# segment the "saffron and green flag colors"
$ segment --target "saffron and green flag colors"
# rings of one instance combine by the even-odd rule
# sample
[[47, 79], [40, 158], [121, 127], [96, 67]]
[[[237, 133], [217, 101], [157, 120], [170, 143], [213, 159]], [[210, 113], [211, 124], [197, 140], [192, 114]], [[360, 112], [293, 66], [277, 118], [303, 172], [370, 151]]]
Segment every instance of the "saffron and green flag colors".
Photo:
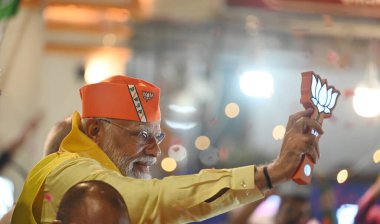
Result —
[[16, 14], [18, 8], [19, 2], [19, 0], [0, 0], [0, 20], [2, 19], [6, 19]]

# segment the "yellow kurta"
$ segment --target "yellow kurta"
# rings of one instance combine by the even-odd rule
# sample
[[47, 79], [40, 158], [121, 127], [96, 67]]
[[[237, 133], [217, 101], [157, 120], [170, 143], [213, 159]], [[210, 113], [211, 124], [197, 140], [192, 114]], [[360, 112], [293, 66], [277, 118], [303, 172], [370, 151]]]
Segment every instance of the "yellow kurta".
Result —
[[[110, 184], [120, 192], [126, 202], [132, 223], [184, 223], [206, 219], [225, 212], [244, 204], [261, 199], [263, 195], [254, 184], [254, 166], [249, 166], [232, 169], [216, 169], [202, 170], [199, 174], [167, 177], [160, 180], [141, 180], [122, 176], [116, 167], [96, 144], [79, 130], [80, 118], [76, 112], [73, 116], [73, 129], [62, 143], [60, 152], [44, 159], [29, 174], [22, 193], [16, 207], [12, 222], [14, 224], [35, 223], [32, 208], [33, 203], [34, 215], [41, 214], [41, 223], [51, 223], [55, 218], [60, 200], [65, 192], [77, 182], [85, 180], [101, 180]], [[229, 190], [211, 201], [209, 199], [225, 188]], [[34, 198], [43, 198], [42, 205]]]

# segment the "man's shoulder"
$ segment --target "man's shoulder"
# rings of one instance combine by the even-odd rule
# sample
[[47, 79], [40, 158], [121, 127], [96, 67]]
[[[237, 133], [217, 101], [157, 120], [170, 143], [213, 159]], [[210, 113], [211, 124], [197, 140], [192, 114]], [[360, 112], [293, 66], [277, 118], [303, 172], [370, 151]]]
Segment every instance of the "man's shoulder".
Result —
[[60, 184], [64, 183], [64, 185], [68, 184], [70, 186], [78, 181], [83, 180], [88, 178], [92, 175], [100, 170], [104, 172], [106, 169], [97, 161], [95, 159], [77, 156], [73, 156], [64, 161], [59, 165], [52, 169], [48, 175], [45, 181], [45, 185], [51, 185]]
[[[80, 168], [81, 170], [76, 170], [79, 172], [82, 170], [97, 169], [100, 169], [104, 167], [96, 160], [92, 158], [84, 157], [77, 155], [79, 154], [73, 153], [69, 153], [69, 155], [64, 155], [67, 157], [62, 161], [57, 161], [60, 159], [60, 155], [56, 158], [56, 162], [60, 162], [60, 165], [55, 168], [52, 172], [56, 171], [60, 172], [65, 169], [78, 169]], [[52, 162], [55, 163], [54, 159]]]

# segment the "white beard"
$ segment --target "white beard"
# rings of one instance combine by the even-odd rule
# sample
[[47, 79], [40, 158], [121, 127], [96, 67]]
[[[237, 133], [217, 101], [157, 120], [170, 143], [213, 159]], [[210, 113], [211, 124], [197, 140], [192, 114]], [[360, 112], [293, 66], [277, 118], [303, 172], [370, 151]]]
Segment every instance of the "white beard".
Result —
[[155, 164], [157, 160], [155, 157], [141, 155], [137, 157], [132, 159], [125, 156], [119, 148], [115, 146], [110, 133], [106, 132], [105, 140], [104, 144], [100, 146], [106, 154], [118, 168], [123, 176], [134, 177], [132, 178], [143, 179], [151, 179], [152, 177], [150, 173], [148, 172], [142, 172], [138, 170], [135, 169], [134, 164], [136, 162], [142, 162], [151, 165]]

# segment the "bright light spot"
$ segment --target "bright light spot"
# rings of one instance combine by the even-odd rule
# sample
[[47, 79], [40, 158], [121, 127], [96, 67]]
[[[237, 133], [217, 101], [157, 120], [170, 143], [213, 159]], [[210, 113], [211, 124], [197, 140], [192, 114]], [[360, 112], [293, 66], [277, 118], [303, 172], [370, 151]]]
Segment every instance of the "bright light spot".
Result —
[[304, 167], [304, 173], [306, 176], [310, 176], [311, 174], [311, 166], [308, 164], [307, 163]]
[[260, 218], [263, 217], [273, 217], [277, 212], [281, 202], [281, 197], [277, 195], [271, 195], [261, 203], [260, 204], [255, 210], [253, 215], [253, 219], [255, 220]]
[[270, 73], [261, 71], [254, 71], [250, 72], [245, 72], [241, 75], [240, 80], [240, 87], [242, 91], [242, 92], [248, 96], [255, 97], [270, 98], [273, 94], [274, 90], [273, 81], [272, 75]]
[[285, 135], [286, 129], [283, 125], [278, 125], [274, 127], [272, 133], [272, 135], [275, 140], [279, 140], [283, 139], [284, 135]]
[[195, 107], [191, 106], [181, 106], [173, 104], [172, 104], [168, 106], [169, 109], [177, 113], [193, 113], [197, 111], [197, 109]]
[[13, 196], [14, 194], [14, 187], [13, 183], [9, 180], [2, 177], [0, 177], [0, 217], [1, 217], [13, 206], [14, 200]]
[[226, 116], [230, 118], [234, 118], [238, 116], [240, 111], [240, 109], [238, 105], [239, 104], [234, 103], [230, 103], [228, 104], [227, 104], [225, 108], [225, 112]]
[[338, 223], [339, 224], [354, 224], [354, 220], [358, 210], [358, 205], [352, 204], [342, 204], [337, 210], [336, 215]]
[[168, 156], [172, 158], [178, 162], [184, 160], [186, 158], [187, 154], [186, 148], [182, 145], [177, 144], [170, 146], [170, 148], [168, 150]]
[[129, 49], [112, 48], [101, 48], [90, 55], [87, 59], [85, 69], [85, 80], [87, 84], [95, 83], [99, 82], [111, 76], [116, 75], [121, 75], [125, 73], [126, 62], [127, 62], [129, 58], [131, 53], [130, 53]]
[[196, 138], [195, 143], [195, 147], [200, 150], [205, 150], [209, 148], [211, 140], [210, 142], [210, 139], [206, 136], [200, 136]]
[[76, 7], [71, 5], [67, 6], [52, 5], [45, 7], [45, 8], [43, 12], [43, 17], [44, 17], [46, 21], [51, 21], [65, 23], [71, 23], [76, 24], [87, 25], [96, 24], [100, 22], [99, 17], [101, 16], [99, 12], [95, 9], [93, 9], [89, 7], [85, 8], [86, 7]]
[[380, 149], [377, 149], [373, 155], [373, 160], [375, 163], [379, 163], [380, 161]]
[[117, 39], [115, 34], [111, 33], [107, 33], [109, 34], [104, 35], [103, 40], [103, 45], [106, 46], [111, 46], [115, 45], [116, 41], [116, 39]]
[[177, 166], [177, 165], [176, 161], [173, 158], [167, 157], [165, 158], [161, 161], [161, 166], [163, 170], [167, 172], [171, 172], [175, 170]]
[[245, 26], [246, 30], [249, 34], [253, 34], [253, 32], [255, 32], [260, 26], [260, 21], [256, 16], [252, 15], [248, 15], [246, 18], [246, 24]]
[[340, 171], [339, 172], [337, 175], [337, 182], [340, 184], [344, 183], [347, 179], [348, 177], [348, 171], [345, 169], [344, 169]]
[[88, 64], [88, 65], [85, 72], [85, 82], [89, 84], [101, 82], [103, 80], [115, 74], [109, 72], [113, 69], [112, 66], [112, 62], [100, 59], [96, 59], [92, 61]]
[[192, 122], [180, 122], [168, 120], [165, 120], [165, 123], [171, 128], [175, 129], [188, 130], [194, 128], [197, 124], [198, 123]]
[[369, 88], [361, 87], [357, 87], [354, 92], [353, 101], [353, 107], [356, 113], [360, 116], [369, 118], [378, 116], [380, 113], [380, 105], [379, 101], [380, 97], [380, 89]]

